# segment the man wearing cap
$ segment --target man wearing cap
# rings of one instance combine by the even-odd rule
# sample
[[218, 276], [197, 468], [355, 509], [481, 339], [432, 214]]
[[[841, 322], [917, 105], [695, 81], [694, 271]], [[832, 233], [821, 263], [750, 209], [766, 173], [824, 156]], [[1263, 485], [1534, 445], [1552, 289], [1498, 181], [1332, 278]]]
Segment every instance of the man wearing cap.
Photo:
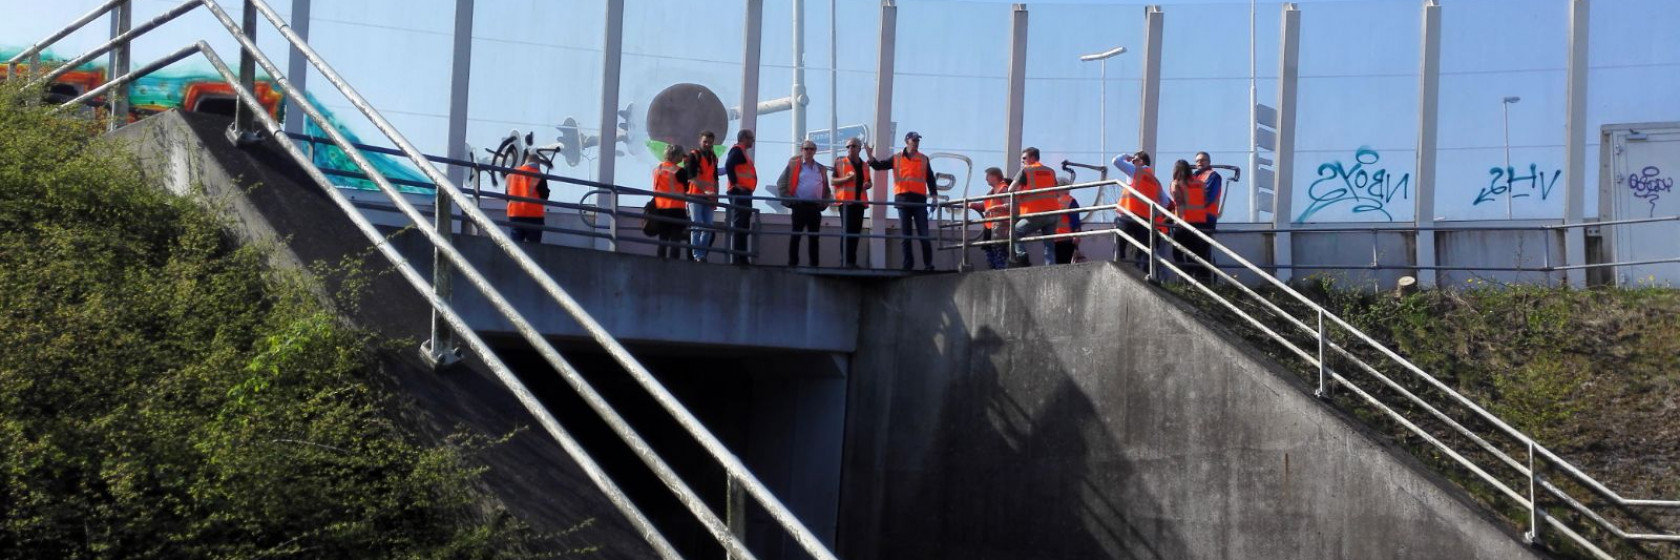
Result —
[[[517, 225], [510, 226], [509, 234], [513, 241], [519, 242], [540, 243], [546, 213], [545, 205], [535, 200], [547, 200], [550, 195], [550, 189], [545, 177], [541, 176], [540, 166], [550, 164], [547, 160], [533, 150], [527, 154], [524, 164], [517, 169], [518, 173], [508, 173], [506, 194], [510, 197], [506, 207], [506, 215], [509, 221]], [[536, 227], [523, 226], [516, 224], [528, 224]]]
[[845, 234], [849, 236], [844, 239], [844, 266], [848, 268], [857, 268], [857, 250], [862, 230], [863, 217], [867, 209], [868, 191], [873, 185], [868, 172], [860, 155], [861, 141], [854, 137], [846, 141], [847, 154], [836, 159], [834, 164], [832, 181], [835, 198], [841, 201], [840, 211]]
[[784, 199], [783, 204], [791, 210], [792, 228], [788, 248], [788, 266], [799, 266], [798, 249], [802, 231], [808, 231], [810, 267], [820, 266], [820, 249], [818, 233], [821, 225], [822, 211], [828, 207], [831, 195], [830, 186], [825, 167], [816, 160], [816, 143], [806, 139], [801, 146], [801, 155], [790, 159], [777, 181], [778, 195]]
[[906, 148], [887, 161], [877, 161], [870, 146], [863, 146], [869, 157], [868, 165], [871, 169], [893, 171], [893, 184], [894, 200], [898, 207], [902, 235], [903, 270], [913, 269], [913, 257], [910, 240], [913, 236], [920, 237], [925, 270], [934, 270], [932, 245], [928, 232], [928, 198], [931, 192], [929, 186], [935, 175], [928, 157], [919, 151], [920, 134], [913, 131], [905, 135]]

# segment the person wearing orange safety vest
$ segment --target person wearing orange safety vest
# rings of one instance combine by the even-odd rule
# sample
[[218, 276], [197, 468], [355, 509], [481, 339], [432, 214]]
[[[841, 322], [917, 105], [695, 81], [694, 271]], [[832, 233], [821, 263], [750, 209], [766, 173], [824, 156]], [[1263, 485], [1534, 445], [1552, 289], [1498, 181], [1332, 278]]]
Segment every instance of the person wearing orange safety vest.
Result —
[[[1079, 237], [1058, 239], [1054, 241], [1055, 262], [1060, 265], [1075, 262], [1075, 256], [1078, 252], [1078, 245]], [[1067, 234], [1081, 231], [1082, 223], [1078, 213], [1061, 214], [1055, 234]], [[1059, 196], [1058, 200], [1060, 208], [1066, 210], [1076, 209], [1080, 207], [1069, 191], [1062, 191]]]
[[816, 234], [820, 232], [823, 210], [828, 207], [832, 194], [826, 168], [816, 160], [816, 143], [806, 139], [801, 146], [801, 155], [790, 159], [777, 181], [778, 196], [785, 200], [781, 203], [791, 210], [792, 233], [789, 240], [787, 266], [794, 267], [799, 266], [798, 249], [802, 232], [808, 232], [810, 267], [820, 267], [820, 239]]
[[872, 187], [872, 181], [869, 176], [868, 168], [860, 156], [861, 141], [856, 137], [846, 140], [847, 154], [836, 159], [834, 163], [832, 185], [835, 198], [840, 201], [840, 210], [844, 232], [849, 236], [844, 239], [843, 265], [847, 268], [858, 268], [857, 257], [857, 248], [861, 239], [863, 218], [869, 206], [865, 203], [869, 200], [867, 191]]
[[[1060, 210], [1058, 195], [1054, 192], [1034, 192], [1057, 187], [1057, 178], [1053, 169], [1039, 162], [1040, 152], [1036, 147], [1029, 147], [1022, 151], [1021, 160], [1024, 166], [1012, 182], [1010, 190], [1017, 193], [1015, 200], [1018, 208], [1012, 234], [1016, 240], [1012, 266], [1028, 266], [1027, 245], [1022, 239], [1034, 235], [1052, 235], [1059, 221], [1059, 215], [1033, 215]], [[1043, 264], [1051, 264], [1054, 259], [1053, 244], [1046, 239]]]
[[506, 207], [506, 215], [509, 221], [518, 224], [530, 224], [525, 226], [517, 225], [510, 226], [509, 236], [517, 242], [540, 243], [546, 214], [546, 207], [539, 200], [547, 200], [551, 194], [546, 178], [540, 176], [541, 166], [549, 163], [533, 150], [526, 157], [524, 164], [516, 170], [522, 173], [511, 173], [506, 176], [507, 185], [506, 194], [510, 197]]
[[653, 188], [655, 192], [652, 216], [665, 219], [652, 224], [653, 235], [663, 242], [657, 247], [658, 258], [679, 258], [688, 253], [686, 249], [676, 245], [684, 242], [684, 233], [688, 226], [684, 200], [676, 197], [686, 194], [686, 186], [689, 178], [686, 170], [677, 165], [683, 155], [683, 147], [677, 144], [671, 144], [666, 149], [664, 161], [653, 172]]
[[718, 162], [714, 148], [715, 134], [708, 130], [700, 133], [698, 148], [688, 154], [683, 166], [688, 172], [688, 195], [708, 202], [689, 201], [689, 218], [693, 227], [690, 243], [694, 248], [690, 257], [697, 262], [706, 262], [708, 255], [708, 249], [715, 240], [714, 223], [715, 205], [718, 193]]
[[[1131, 178], [1132, 188], [1144, 197], [1164, 207], [1170, 203], [1152, 169], [1150, 155], [1144, 151], [1139, 151], [1134, 154], [1123, 154], [1114, 158], [1110, 163]], [[1127, 191], [1121, 195], [1116, 220], [1123, 235], [1148, 247], [1151, 228], [1146, 225], [1151, 215], [1150, 204], [1136, 194]], [[1145, 257], [1148, 249], [1140, 249], [1129, 242], [1120, 241], [1122, 259], [1129, 253], [1140, 268], [1147, 268]], [[1154, 222], [1159, 229], [1164, 218], [1158, 217]]]
[[902, 238], [903, 270], [911, 270], [914, 264], [911, 249], [911, 237], [919, 237], [923, 256], [924, 270], [934, 271], [932, 243], [928, 233], [928, 201], [932, 191], [930, 187], [935, 175], [928, 157], [919, 151], [920, 134], [913, 131], [905, 135], [906, 148], [887, 161], [876, 161], [872, 148], [865, 144], [869, 167], [876, 170], [892, 170], [894, 202], [898, 206]]
[[[1206, 152], [1198, 152], [1195, 156], [1194, 171], [1188, 171], [1182, 187], [1176, 178], [1172, 193], [1176, 206], [1176, 214], [1202, 233], [1211, 236], [1215, 230], [1220, 211], [1219, 204], [1222, 178], [1211, 166], [1210, 156]], [[1179, 227], [1174, 229], [1173, 240], [1189, 249], [1190, 253], [1208, 263], [1214, 263], [1210, 242], [1189, 228]], [[1186, 257], [1181, 250], [1174, 248], [1174, 258], [1180, 261], [1191, 276], [1204, 282], [1212, 280], [1212, 271], [1193, 259]]]
[[[970, 209], [981, 214], [984, 219], [1003, 218], [1006, 223], [1009, 213], [1008, 197], [998, 197], [971, 204]], [[985, 181], [990, 187], [986, 195], [997, 195], [1007, 193], [1011, 183], [1005, 180], [1004, 173], [1000, 168], [990, 167], [985, 170]], [[981, 246], [991, 270], [1007, 268], [1007, 246], [994, 244]], [[1002, 222], [986, 221], [983, 225], [981, 241], [993, 241], [1006, 225]]]
[[749, 232], [753, 213], [752, 198], [758, 183], [755, 165], [748, 151], [754, 147], [755, 135], [751, 129], [742, 129], [737, 134], [737, 142], [728, 152], [725, 159], [724, 170], [729, 182], [727, 193], [730, 206], [726, 213], [726, 221], [734, 230], [729, 247], [734, 253], [730, 255], [731, 264], [750, 265], [750, 258], [745, 254], [749, 249]]

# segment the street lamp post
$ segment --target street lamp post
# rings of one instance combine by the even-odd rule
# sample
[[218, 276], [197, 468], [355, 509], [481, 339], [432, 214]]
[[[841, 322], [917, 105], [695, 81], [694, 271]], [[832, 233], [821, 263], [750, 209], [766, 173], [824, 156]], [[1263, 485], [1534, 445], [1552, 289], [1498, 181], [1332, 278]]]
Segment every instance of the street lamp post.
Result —
[[1510, 155], [1509, 126], [1509, 106], [1520, 101], [1520, 96], [1507, 96], [1502, 99], [1502, 106], [1504, 137], [1505, 178], [1507, 182], [1506, 196], [1507, 200], [1507, 221], [1514, 219], [1512, 184], [1511, 175], [1515, 174], [1511, 166]]
[[1124, 46], [1111, 49], [1104, 52], [1082, 55], [1080, 61], [1099, 61], [1101, 74], [1100, 85], [1101, 98], [1099, 103], [1100, 111], [1100, 137], [1099, 144], [1101, 152], [1099, 159], [1109, 157], [1106, 148], [1106, 59], [1128, 52]]

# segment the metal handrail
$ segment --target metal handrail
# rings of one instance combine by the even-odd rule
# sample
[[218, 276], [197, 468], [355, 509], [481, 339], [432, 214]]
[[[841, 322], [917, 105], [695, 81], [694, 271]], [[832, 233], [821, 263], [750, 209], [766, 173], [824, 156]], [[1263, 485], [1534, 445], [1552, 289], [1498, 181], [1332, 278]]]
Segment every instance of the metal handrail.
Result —
[[[743, 559], [754, 557], [698, 497], [523, 317], [412, 204], [311, 105], [299, 105], [307, 117], [315, 121], [375, 183], [434, 245], [437, 257], [454, 265], [514, 326], [610, 426], [700, 520], [729, 553]], [[637, 380], [724, 468], [732, 483], [741, 484], [812, 557], [835, 558], [774, 496], [615, 339], [507, 237], [474, 205], [461, 203], [464, 216], [487, 231], [490, 237]], [[489, 362], [500, 364], [491, 368], [597, 483], [662, 557], [676, 557], [669, 544], [555, 422], [451, 308], [430, 290], [430, 286], [354, 207], [287, 137], [273, 117], [259, 108], [253, 116], [329, 195], [432, 305], [444, 321]], [[245, 9], [258, 11], [315, 67], [439, 186], [440, 194], [460, 202], [467, 196], [425, 161], [424, 157], [347, 83], [262, 0], [245, 0]], [[286, 95], [301, 99], [303, 95], [214, 0], [199, 0], [239, 43], [252, 62], [263, 67]], [[195, 50], [205, 55], [249, 109], [263, 107], [204, 41], [169, 56], [177, 61]], [[105, 84], [101, 91], [125, 84], [142, 74], [137, 70]], [[138, 34], [125, 34], [105, 47], [126, 43]], [[162, 67], [161, 61], [143, 67], [146, 73]], [[248, 23], [254, 23], [254, 14], [247, 12]]]
[[[1536, 486], [1563, 499], [1572, 508], [1621, 539], [1632, 540], [1680, 542], [1680, 534], [1629, 533], [1537, 474], [1532, 465], [1536, 457], [1559, 467], [1572, 479], [1619, 506], [1680, 508], [1680, 501], [1627, 499], [1603, 484], [1358, 329], [1263, 270], [1153, 200], [1146, 199], [1129, 184], [1119, 184], [1125, 191], [1148, 202], [1152, 216], [1146, 218], [1114, 205], [1122, 217], [1149, 228], [1151, 239], [1146, 243], [1121, 234], [1117, 223], [1113, 228], [1065, 234], [1029, 236], [1004, 241], [964, 242], [952, 248], [1009, 243], [1109, 234], [1149, 254], [1151, 280], [1158, 280], [1153, 267], [1161, 265], [1245, 320], [1306, 362], [1320, 368], [1320, 393], [1332, 382], [1341, 384], [1438, 449], [1503, 494], [1530, 511], [1530, 538], [1537, 538], [1541, 521], [1603, 558], [1609, 556], [1559, 520], [1547, 515], [1533, 500]], [[1530, 480], [1528, 496], [1523, 495], [1444, 442], [1328, 365], [1323, 354], [1328, 350], [1344, 358], [1479, 447]], [[1530, 454], [1527, 466], [1336, 343], [1331, 342], [1323, 325], [1326, 320], [1397, 364], [1480, 419], [1528, 449]], [[1316, 355], [1301, 348], [1177, 266], [1160, 258], [1154, 249], [1156, 237], [1182, 251], [1185, 256], [1220, 277], [1304, 333], [1320, 339], [1320, 349]], [[1170, 221], [1173, 226], [1188, 231], [1238, 263], [1234, 268], [1248, 269], [1319, 316], [1320, 326], [1313, 329], [1174, 239], [1156, 232], [1157, 217]], [[948, 202], [954, 205], [1004, 197], [1012, 192]], [[1058, 190], [1098, 187], [1116, 182], [1100, 182], [1062, 187]], [[1642, 223], [1669, 219], [1637, 219], [1624, 222]], [[1028, 215], [1045, 215], [1059, 213], [1054, 211]], [[1672, 262], [1680, 259], [1665, 259], [1652, 262]]]

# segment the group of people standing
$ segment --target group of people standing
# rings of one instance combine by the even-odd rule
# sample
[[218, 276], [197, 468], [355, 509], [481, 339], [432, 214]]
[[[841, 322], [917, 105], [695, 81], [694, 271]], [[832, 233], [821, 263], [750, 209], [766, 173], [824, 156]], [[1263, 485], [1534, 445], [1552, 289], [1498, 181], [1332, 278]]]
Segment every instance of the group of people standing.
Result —
[[[935, 270], [928, 219], [933, 169], [928, 157], [919, 150], [921, 135], [912, 131], [904, 136], [905, 147], [887, 160], [876, 160], [870, 147], [854, 137], [845, 142], [846, 153], [827, 166], [817, 160], [817, 145], [808, 139], [801, 144], [799, 154], [788, 159], [776, 181], [776, 198], [792, 214], [787, 266], [799, 266], [801, 238], [805, 238], [809, 266], [820, 266], [820, 233], [823, 211], [837, 206], [845, 233], [843, 267], [858, 268], [857, 252], [875, 170], [891, 171], [893, 200], [900, 222], [903, 270], [914, 270], [913, 240], [919, 242], [924, 270]], [[701, 132], [694, 150], [670, 143], [653, 173], [654, 196], [646, 210], [651, 217], [643, 231], [661, 240], [657, 256], [706, 262], [715, 238], [715, 216], [721, 179], [727, 179], [726, 199], [732, 264], [750, 264], [748, 253], [753, 198], [760, 182], [750, 152], [756, 139], [753, 130], [741, 130], [720, 167], [712, 131]], [[1117, 225], [1123, 235], [1147, 246], [1152, 229], [1171, 238], [1204, 261], [1212, 262], [1210, 243], [1185, 228], [1175, 228], [1161, 215], [1149, 226], [1150, 200], [1207, 234], [1217, 228], [1222, 180], [1205, 151], [1195, 154], [1193, 163], [1176, 160], [1168, 188], [1163, 188], [1153, 169], [1151, 155], [1141, 151], [1115, 157], [1111, 163], [1129, 178], [1133, 190], [1119, 197]], [[1014, 197], [996, 196], [970, 207], [988, 218], [981, 239], [996, 240], [1007, 226], [1015, 238], [1069, 234], [1081, 230], [1079, 206], [1069, 191], [1053, 189], [1068, 183], [1040, 161], [1040, 150], [1031, 146], [1021, 152], [1022, 169], [1009, 181], [997, 166], [984, 171], [991, 196], [1015, 192]], [[510, 174], [508, 212], [515, 241], [539, 242], [543, 206], [520, 198], [548, 198], [548, 184], [539, 174], [540, 156], [532, 154], [520, 169], [531, 174]], [[986, 244], [984, 251], [992, 269], [1029, 265], [1027, 243], [1016, 243], [1012, 255], [1005, 244]], [[1078, 239], [1072, 236], [1043, 240], [1043, 264], [1078, 261]], [[1172, 257], [1197, 279], [1209, 280], [1212, 273], [1175, 247]], [[1118, 254], [1142, 262], [1144, 252], [1122, 241]], [[1014, 222], [996, 219], [1012, 216], [1011, 201], [1016, 205]]]

